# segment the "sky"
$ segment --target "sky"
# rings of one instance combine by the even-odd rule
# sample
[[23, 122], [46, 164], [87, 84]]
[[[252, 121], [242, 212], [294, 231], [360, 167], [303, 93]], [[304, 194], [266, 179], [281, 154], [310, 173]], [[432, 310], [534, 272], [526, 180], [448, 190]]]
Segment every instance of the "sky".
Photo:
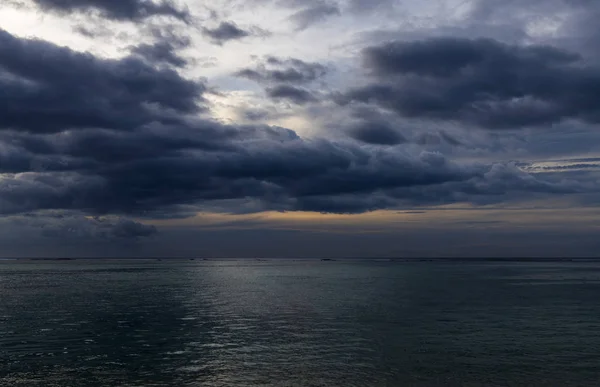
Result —
[[4, 0], [0, 6], [0, 257], [517, 257], [600, 256], [600, 131], [600, 3], [590, 0], [369, 0]]

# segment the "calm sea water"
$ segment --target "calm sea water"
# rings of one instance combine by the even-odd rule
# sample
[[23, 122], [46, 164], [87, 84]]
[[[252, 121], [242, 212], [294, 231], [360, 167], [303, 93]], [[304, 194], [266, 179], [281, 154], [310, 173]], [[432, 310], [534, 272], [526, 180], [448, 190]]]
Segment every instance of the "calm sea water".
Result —
[[0, 386], [8, 386], [386, 386], [600, 386], [600, 263], [442, 263], [277, 261], [162, 261], [0, 262]]

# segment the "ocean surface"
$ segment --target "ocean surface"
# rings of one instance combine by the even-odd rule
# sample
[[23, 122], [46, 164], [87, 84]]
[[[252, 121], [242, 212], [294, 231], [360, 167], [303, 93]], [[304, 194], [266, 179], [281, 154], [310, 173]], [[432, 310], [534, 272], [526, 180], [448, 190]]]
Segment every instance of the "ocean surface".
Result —
[[74, 386], [412, 386], [600, 386], [600, 262], [498, 262], [268, 261], [89, 261], [79, 260], [66, 262], [0, 261], [0, 386]]

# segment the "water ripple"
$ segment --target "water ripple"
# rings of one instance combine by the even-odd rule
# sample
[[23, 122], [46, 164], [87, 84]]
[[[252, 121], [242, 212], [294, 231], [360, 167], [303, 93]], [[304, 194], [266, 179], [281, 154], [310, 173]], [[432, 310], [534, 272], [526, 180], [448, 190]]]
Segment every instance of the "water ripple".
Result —
[[387, 263], [251, 262], [159, 262], [75, 262], [69, 264], [0, 262], [0, 386], [84, 387], [89, 386], [496, 386], [596, 386], [600, 380], [600, 300], [597, 292], [600, 281], [600, 264], [490, 264], [468, 265]]

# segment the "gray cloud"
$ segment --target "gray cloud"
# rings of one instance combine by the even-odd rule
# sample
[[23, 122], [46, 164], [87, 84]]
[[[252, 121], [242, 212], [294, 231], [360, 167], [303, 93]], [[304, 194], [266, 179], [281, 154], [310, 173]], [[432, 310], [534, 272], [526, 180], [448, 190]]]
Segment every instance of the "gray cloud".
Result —
[[374, 121], [370, 122], [366, 121], [353, 125], [349, 131], [350, 136], [360, 141], [371, 144], [390, 145], [394, 145], [406, 142], [406, 140], [399, 131], [390, 125], [384, 122], [378, 121]]
[[310, 5], [306, 8], [299, 10], [289, 17], [295, 23], [297, 30], [303, 30], [314, 24], [322, 22], [333, 16], [340, 16], [341, 12], [339, 6], [336, 4], [323, 1]]
[[279, 85], [267, 88], [266, 92], [269, 97], [274, 99], [287, 100], [294, 103], [299, 105], [303, 105], [308, 103], [317, 101], [317, 98], [309, 91], [303, 88], [293, 86], [289, 85]]
[[222, 22], [216, 27], [211, 29], [205, 27], [203, 30], [204, 34], [212, 39], [219, 44], [231, 40], [235, 40], [240, 39], [246, 37], [250, 35], [250, 33], [240, 28], [235, 24], [231, 22]]
[[180, 56], [177, 52], [178, 49], [185, 47], [189, 45], [189, 41], [174, 41], [162, 40], [164, 41], [159, 41], [152, 44], [142, 44], [132, 47], [131, 52], [134, 54], [138, 55], [152, 63], [164, 64], [176, 67], [185, 67], [188, 63], [188, 61]]
[[202, 33], [209, 38], [214, 44], [221, 45], [227, 42], [241, 39], [252, 36], [265, 36], [269, 34], [264, 30], [256, 27], [249, 29], [243, 29], [233, 22], [223, 21], [217, 26], [213, 28], [202, 27]]
[[307, 85], [316, 81], [324, 77], [328, 71], [327, 67], [318, 63], [312, 63], [293, 58], [284, 59], [270, 56], [266, 60], [255, 68], [247, 68], [239, 71], [234, 75], [249, 79], [262, 84], [268, 85], [265, 90], [266, 94], [271, 98], [278, 100], [286, 100], [298, 105], [302, 105], [312, 102], [316, 102], [318, 99], [311, 91], [298, 85]]
[[74, 27], [73, 31], [78, 33], [88, 38], [109, 38], [113, 36], [114, 32], [113, 30], [106, 26], [98, 23], [97, 25], [93, 25], [81, 24]]
[[325, 76], [328, 72], [328, 68], [320, 63], [308, 62], [293, 58], [284, 59], [275, 57], [267, 57], [265, 62], [253, 69], [249, 68], [244, 69], [236, 73], [236, 75], [242, 77], [261, 83], [277, 83], [306, 84], [318, 80]]
[[89, 54], [80, 53], [39, 40], [17, 38], [0, 29], [0, 88], [4, 91], [0, 96], [0, 128], [50, 133], [71, 128], [92, 127], [126, 130], [146, 123], [157, 122], [174, 122], [180, 120], [180, 115], [196, 113], [203, 109], [196, 103], [201, 101], [205, 86], [200, 82], [184, 79], [176, 72], [168, 68], [158, 69], [147, 63], [134, 57], [128, 57], [118, 60], [100, 59]]
[[65, 13], [97, 11], [104, 17], [109, 19], [120, 20], [140, 21], [153, 16], [169, 16], [185, 22], [189, 22], [190, 15], [187, 9], [177, 7], [172, 1], [166, 0], [162, 0], [158, 2], [141, 0], [66, 0], [29, 0], [45, 10]]
[[243, 114], [245, 118], [251, 121], [259, 121], [264, 119], [268, 117], [269, 115], [269, 111], [262, 109], [254, 109], [250, 108], [252, 109], [247, 109], [243, 111]]
[[[346, 14], [357, 15], [364, 15], [384, 11], [388, 12], [393, 10], [402, 3], [397, 0], [372, 0], [368, 1], [362, 0], [251, 0], [256, 5], [271, 4], [296, 11], [289, 18], [295, 23], [299, 30], [324, 21], [333, 16], [342, 16]], [[241, 1], [238, 0], [237, 3], [247, 4], [249, 0]]]
[[396, 112], [405, 117], [417, 117], [440, 120], [455, 120], [492, 129], [511, 128], [557, 123], [565, 119], [577, 119], [592, 123], [600, 122], [600, 112], [596, 103], [600, 95], [600, 69], [586, 64], [579, 55], [548, 46], [515, 46], [488, 39], [475, 39], [436, 38], [413, 42], [393, 42], [365, 49], [365, 64], [377, 80], [366, 86], [353, 90], [341, 98], [342, 102], [357, 101], [373, 103]]

